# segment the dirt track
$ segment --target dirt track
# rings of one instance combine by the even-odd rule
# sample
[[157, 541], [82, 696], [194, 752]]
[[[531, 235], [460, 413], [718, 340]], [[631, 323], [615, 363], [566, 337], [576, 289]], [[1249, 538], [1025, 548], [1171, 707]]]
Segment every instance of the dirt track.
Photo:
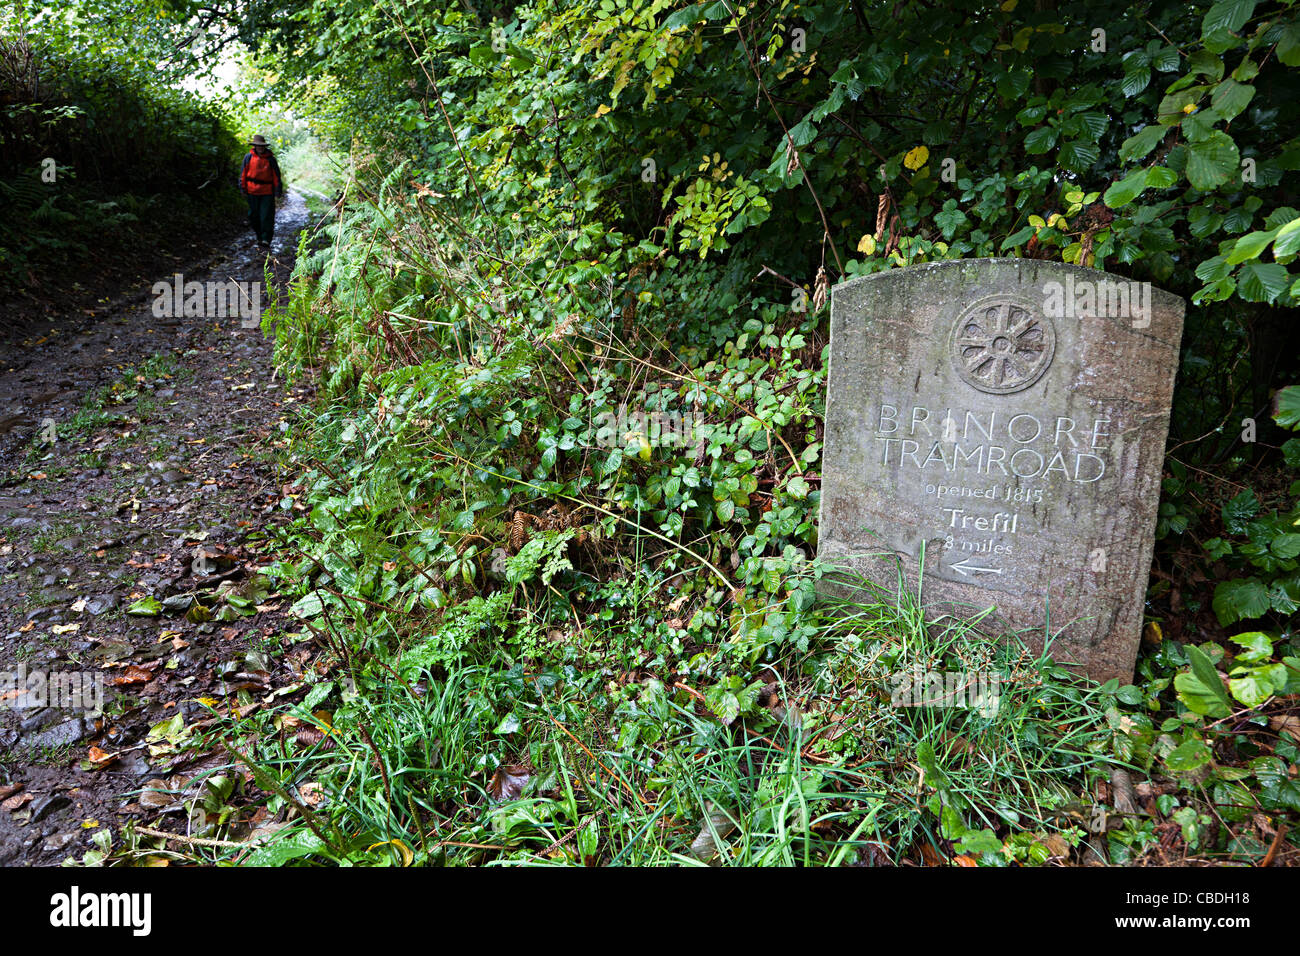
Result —
[[[118, 311], [89, 325], [61, 324], [0, 359], [0, 865], [53, 864], [82, 856], [102, 828], [117, 833], [126, 819], [184, 834], [204, 822], [192, 806], [196, 774], [230, 762], [219, 753], [196, 753], [147, 736], [151, 728], [178, 715], [186, 727], [237, 700], [259, 699], [293, 681], [306, 656], [276, 654], [287, 602], [268, 592], [255, 570], [268, 560], [256, 532], [287, 517], [277, 461], [287, 423], [310, 394], [273, 379], [270, 340], [257, 328], [244, 328], [240, 317], [156, 317], [149, 288], [132, 289]], [[103, 682], [103, 714], [66, 707], [32, 706], [2, 681], [21, 667]], [[201, 270], [183, 273], [185, 281], [260, 281], [265, 257], [246, 234]], [[280, 210], [271, 265], [281, 286], [292, 269], [296, 235], [310, 215], [300, 197], [291, 194]]]

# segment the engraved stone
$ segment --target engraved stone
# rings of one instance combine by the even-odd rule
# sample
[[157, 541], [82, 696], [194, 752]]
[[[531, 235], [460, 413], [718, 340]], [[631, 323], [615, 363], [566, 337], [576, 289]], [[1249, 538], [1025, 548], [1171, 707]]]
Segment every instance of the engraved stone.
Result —
[[[1015, 632], [1037, 651], [1050, 636], [1050, 654], [1098, 679], [1131, 680], [1141, 627], [1185, 303], [1166, 291], [1094, 270], [1034, 260], [984, 259], [928, 264], [855, 279], [833, 288], [819, 557], [886, 587], [918, 590], [929, 615], [974, 614], [995, 606], [979, 627], [990, 638]], [[848, 578], [829, 574], [819, 587], [825, 594], [852, 595]]]

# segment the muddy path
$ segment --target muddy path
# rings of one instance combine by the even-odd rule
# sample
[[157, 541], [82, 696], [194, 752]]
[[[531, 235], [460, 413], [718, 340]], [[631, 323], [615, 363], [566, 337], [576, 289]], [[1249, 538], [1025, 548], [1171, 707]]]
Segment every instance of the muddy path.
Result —
[[[185, 746], [205, 718], [292, 685], [310, 663], [306, 649], [281, 651], [281, 636], [291, 622], [286, 605], [257, 569], [273, 559], [261, 532], [286, 520], [293, 506], [280, 458], [286, 429], [311, 394], [274, 378], [270, 341], [250, 316], [209, 314], [157, 316], [157, 290], [129, 289], [111, 316], [51, 325], [0, 355], [0, 865], [57, 864], [95, 847], [95, 835], [107, 829], [117, 837], [126, 820], [175, 833], [201, 833], [206, 822], [193, 797], [206, 772], [230, 763], [230, 756]], [[264, 262], [280, 287], [291, 273], [298, 232], [310, 223], [303, 199], [291, 192], [277, 214], [276, 238], [269, 259], [247, 232], [199, 270], [181, 274], [184, 282], [240, 283], [244, 295], [264, 280]], [[102, 693], [102, 711], [87, 710]]]

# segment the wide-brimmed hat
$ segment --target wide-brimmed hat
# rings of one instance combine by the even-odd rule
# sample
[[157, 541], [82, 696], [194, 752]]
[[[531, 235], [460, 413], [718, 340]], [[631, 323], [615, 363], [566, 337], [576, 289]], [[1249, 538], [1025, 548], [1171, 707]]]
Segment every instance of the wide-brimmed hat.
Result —
[[255, 134], [248, 145], [255, 146], [269, 146], [269, 144], [263, 135], [259, 134]]

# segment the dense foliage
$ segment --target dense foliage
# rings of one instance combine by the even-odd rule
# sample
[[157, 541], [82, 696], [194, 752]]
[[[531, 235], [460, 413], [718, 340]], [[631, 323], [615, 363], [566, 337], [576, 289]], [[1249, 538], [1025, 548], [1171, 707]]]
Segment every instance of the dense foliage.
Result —
[[[255, 760], [259, 785], [302, 816], [300, 836], [267, 849], [263, 859], [658, 861], [889, 862], [957, 856], [987, 864], [1034, 863], [1092, 851], [1108, 859], [1263, 858], [1282, 821], [1300, 813], [1294, 697], [1300, 686], [1292, 616], [1300, 602], [1294, 390], [1300, 365], [1290, 324], [1297, 298], [1300, 16], [1290, 2], [896, 3], [561, 0], [457, 6], [422, 0], [260, 0], [228, 24], [255, 49], [277, 92], [354, 159], [345, 205], [325, 244], [304, 248], [294, 289], [266, 318], [290, 374], [319, 373], [326, 403], [299, 426], [298, 454], [315, 460], [282, 507], [302, 512], [275, 573], [309, 633], [332, 646], [346, 675], [323, 681], [287, 719], [316, 726], [329, 742]], [[968, 639], [965, 626], [928, 634], [915, 607], [866, 602], [847, 620], [824, 617], [813, 600], [828, 287], [844, 278], [936, 259], [999, 255], [1058, 259], [1152, 282], [1189, 300], [1143, 655], [1134, 686], [1086, 687], [1043, 660]], [[997, 711], [890, 708], [890, 676], [916, 667], [1002, 674], [1005, 705]], [[305, 808], [293, 788], [309, 777], [330, 789], [329, 813]]]
[[61, 18], [36, 3], [0, 12], [0, 215], [7, 225], [0, 239], [0, 291], [9, 302], [23, 295], [49, 299], [66, 293], [68, 266], [137, 255], [170, 240], [172, 231], [212, 228], [237, 210], [233, 179], [241, 145], [225, 110], [171, 86], [148, 56], [156, 48], [146, 31], [124, 46], [125, 32], [88, 15], [84, 24], [68, 9]]

